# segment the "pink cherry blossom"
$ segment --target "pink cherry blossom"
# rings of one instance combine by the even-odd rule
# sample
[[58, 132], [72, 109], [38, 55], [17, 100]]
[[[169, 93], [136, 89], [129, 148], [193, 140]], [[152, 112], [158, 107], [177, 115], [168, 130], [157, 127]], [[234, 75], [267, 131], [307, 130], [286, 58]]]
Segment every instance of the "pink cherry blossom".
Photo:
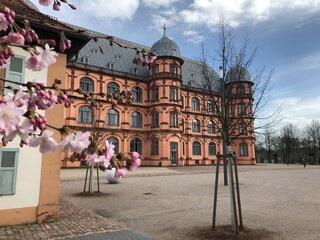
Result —
[[39, 0], [39, 4], [44, 6], [48, 6], [52, 4], [52, 0]]
[[15, 32], [10, 32], [7, 36], [1, 37], [0, 41], [3, 42], [4, 42], [11, 45], [24, 45], [25, 43], [25, 39], [22, 34]]
[[35, 55], [33, 55], [29, 58], [27, 59], [26, 64], [26, 68], [27, 68], [34, 71], [40, 71], [46, 67], [41, 63], [41, 56], [39, 55], [33, 54]]
[[20, 109], [15, 109], [12, 104], [1, 103], [0, 106], [0, 133], [5, 134], [3, 133], [9, 132], [16, 128], [20, 121], [20, 119], [24, 113], [24, 111]]
[[114, 148], [116, 147], [111, 143], [113, 142], [109, 142], [107, 139], [105, 143], [106, 148], [105, 155], [106, 159], [111, 160], [111, 159], [114, 155], [115, 153]]
[[55, 57], [59, 55], [54, 51], [53, 52], [53, 48], [49, 48], [51, 47], [47, 44], [45, 44], [45, 48], [44, 49], [38, 46], [36, 46], [36, 50], [39, 55], [40, 55], [42, 64], [48, 67], [49, 66], [57, 61]]
[[120, 178], [125, 176], [126, 175], [126, 171], [123, 169], [119, 169], [121, 168], [117, 169], [114, 176], [116, 179], [120, 179]]
[[128, 170], [131, 171], [135, 171], [141, 164], [141, 159], [140, 158], [136, 159], [136, 160], [131, 162], [129, 165], [129, 166]]
[[12, 141], [17, 135], [20, 136], [21, 142], [28, 144], [29, 132], [32, 132], [32, 124], [31, 124], [29, 119], [25, 119], [21, 125], [22, 126], [16, 126], [16, 128], [10, 132], [9, 132], [3, 137], [3, 141], [8, 142]]
[[8, 29], [9, 25], [9, 24], [4, 13], [0, 13], [0, 31], [4, 31]]
[[36, 137], [34, 137], [30, 139], [29, 146], [34, 147], [40, 146], [39, 149], [40, 153], [45, 153], [49, 151], [55, 151], [58, 145], [56, 141], [51, 137], [53, 134], [53, 132], [49, 130], [44, 130], [41, 135], [42, 136]]
[[36, 50], [36, 54], [35, 54], [29, 58], [26, 62], [26, 67], [34, 71], [40, 71], [47, 68], [52, 64], [56, 62], [56, 58], [55, 58], [58, 54], [47, 44], [45, 44], [45, 48], [43, 49], [42, 47], [36, 46], [35, 48]]
[[90, 166], [94, 165], [96, 163], [103, 165], [106, 168], [108, 168], [110, 164], [109, 160], [106, 159], [104, 155], [100, 155], [100, 156], [96, 154], [90, 154], [89, 156], [88, 154], [86, 161], [87, 161], [87, 165]]
[[59, 145], [62, 149], [65, 152], [69, 151], [70, 148], [72, 152], [80, 153], [90, 145], [90, 139], [89, 141], [90, 133], [91, 132], [84, 132], [86, 133], [79, 132], [76, 134], [70, 134], [63, 140], [59, 143]]
[[132, 160], [134, 161], [139, 158], [140, 158], [140, 154], [137, 152], [132, 152], [131, 155]]

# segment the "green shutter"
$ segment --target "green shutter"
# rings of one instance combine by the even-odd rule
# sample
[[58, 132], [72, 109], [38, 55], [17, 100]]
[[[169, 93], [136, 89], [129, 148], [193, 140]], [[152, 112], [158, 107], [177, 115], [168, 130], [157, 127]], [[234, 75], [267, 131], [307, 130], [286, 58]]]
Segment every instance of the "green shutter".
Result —
[[[24, 81], [24, 68], [25, 57], [16, 55], [15, 57], [11, 57], [10, 59], [10, 63], [7, 66], [6, 70], [6, 74], [5, 78], [12, 81], [20, 83], [23, 83]], [[19, 89], [19, 85], [11, 83], [6, 82], [5, 85], [6, 86], [11, 86], [12, 88]], [[4, 93], [10, 92], [9, 90], [5, 89]]]
[[0, 149], [0, 195], [11, 195], [15, 194], [16, 182], [17, 171], [18, 155], [18, 149], [14, 148], [12, 149]]

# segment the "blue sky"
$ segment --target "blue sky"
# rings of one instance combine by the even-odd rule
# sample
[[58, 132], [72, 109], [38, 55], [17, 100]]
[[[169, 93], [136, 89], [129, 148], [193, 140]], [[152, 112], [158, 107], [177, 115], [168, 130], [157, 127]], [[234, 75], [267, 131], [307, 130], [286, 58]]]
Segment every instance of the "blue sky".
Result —
[[270, 101], [265, 110], [272, 112], [278, 105], [283, 104], [283, 109], [281, 114], [283, 118], [283, 124], [290, 122], [295, 124], [299, 127], [303, 127], [312, 120], [320, 120], [320, 0], [183, 0], [100, 0], [90, 1], [80, 0], [68, 1], [77, 6], [76, 12], [64, 5], [60, 12], [54, 12], [49, 8], [39, 6], [36, 0], [32, 0], [41, 11], [56, 17], [60, 20], [121, 38], [151, 47], [153, 43], [160, 39], [163, 33], [162, 27], [165, 21], [167, 28], [167, 36], [177, 43], [183, 56], [194, 59], [199, 59], [200, 55], [199, 43], [204, 42], [214, 56], [213, 48], [217, 41], [216, 26], [222, 13], [227, 19], [237, 40], [241, 40], [247, 35], [251, 38], [250, 47], [258, 49], [258, 54], [252, 67], [251, 72], [265, 66], [267, 70], [275, 69], [271, 84], [272, 92]]

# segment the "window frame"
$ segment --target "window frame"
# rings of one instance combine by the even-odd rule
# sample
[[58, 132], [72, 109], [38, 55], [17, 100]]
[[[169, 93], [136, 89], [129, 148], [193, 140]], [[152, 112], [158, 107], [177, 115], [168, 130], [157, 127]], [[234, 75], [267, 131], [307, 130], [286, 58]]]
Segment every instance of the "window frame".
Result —
[[207, 127], [207, 132], [211, 134], [216, 134], [216, 125], [213, 121], [209, 121]]
[[106, 125], [109, 126], [119, 126], [119, 112], [116, 110], [112, 108], [107, 110], [107, 114]]
[[178, 119], [179, 121], [178, 112], [176, 111], [171, 111], [170, 114], [170, 127], [179, 127], [179, 123]]
[[107, 94], [113, 94], [118, 91], [120, 91], [120, 88], [118, 84], [114, 82], [109, 82], [107, 85]]
[[151, 127], [155, 128], [158, 127], [159, 127], [159, 112], [155, 110], [151, 112]]
[[[94, 82], [91, 78], [87, 77], [82, 77], [80, 80], [80, 89], [84, 92], [89, 93], [93, 93], [94, 91]], [[85, 86], [82, 86], [83, 85]]]
[[200, 133], [201, 129], [200, 122], [200, 120], [195, 118], [192, 120], [192, 132]]
[[178, 87], [174, 86], [170, 86], [170, 101], [178, 101]]
[[[17, 174], [18, 170], [19, 150], [19, 148], [1, 148], [0, 151], [1, 156], [0, 161], [0, 198], [1, 196], [2, 195], [15, 195], [16, 193]], [[4, 160], [3, 153], [5, 152], [13, 152], [15, 153], [13, 161], [13, 166], [4, 166]], [[11, 171], [12, 176], [8, 175], [9, 172], [9, 175]], [[6, 183], [12, 185], [10, 186], [6, 185]], [[10, 177], [6, 179], [6, 176]], [[5, 163], [8, 164], [8, 161]]]
[[193, 97], [192, 100], [192, 110], [196, 111], [200, 111], [200, 101], [197, 97]]
[[132, 96], [135, 100], [135, 102], [137, 102], [142, 103], [143, 101], [143, 92], [141, 88], [137, 86], [134, 86], [132, 89]]
[[246, 109], [247, 107], [245, 103], [239, 103], [238, 106], [238, 115], [241, 116], [246, 115]]
[[141, 156], [142, 154], [142, 142], [140, 138], [133, 138], [132, 140], [131, 138], [130, 145], [130, 152], [138, 152]]
[[[131, 127], [134, 128], [142, 128], [142, 114], [139, 112], [135, 111], [131, 113]], [[135, 115], [137, 116], [134, 116]]]
[[217, 150], [216, 147], [217, 149], [216, 144], [215, 142], [210, 142], [208, 145], [208, 155], [212, 156], [216, 156], [216, 152], [217, 154], [216, 150]]
[[153, 87], [151, 91], [151, 101], [158, 101], [159, 99], [159, 87], [157, 86], [158, 87]]
[[240, 156], [246, 156], [250, 155], [248, 153], [248, 144], [246, 143], [241, 143], [239, 146], [239, 152]]
[[151, 155], [159, 155], [159, 139], [155, 137], [154, 136], [151, 140]]
[[192, 144], [192, 154], [195, 156], [201, 156], [201, 143], [198, 141], [194, 141]]
[[[93, 122], [93, 109], [86, 105], [82, 105], [84, 106], [80, 106], [78, 110], [78, 124], [91, 124], [92, 126]], [[88, 116], [83, 116], [87, 114], [88, 114], [89, 114]], [[90, 115], [89, 112], [90, 114], [91, 112], [91, 117]], [[83, 121], [84, 120], [86, 121]]]

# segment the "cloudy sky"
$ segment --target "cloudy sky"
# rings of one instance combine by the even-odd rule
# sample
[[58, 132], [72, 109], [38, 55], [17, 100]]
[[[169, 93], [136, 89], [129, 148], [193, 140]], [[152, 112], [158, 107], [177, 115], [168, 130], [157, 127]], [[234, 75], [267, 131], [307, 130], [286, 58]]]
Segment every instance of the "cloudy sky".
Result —
[[165, 21], [167, 28], [167, 36], [177, 43], [183, 56], [194, 59], [199, 59], [200, 53], [199, 43], [204, 42], [207, 47], [213, 48], [217, 41], [216, 28], [220, 14], [224, 15], [233, 29], [236, 39], [240, 40], [247, 36], [251, 38], [250, 47], [258, 49], [258, 54], [252, 67], [253, 71], [265, 66], [268, 70], [274, 69], [271, 100], [265, 111], [271, 111], [283, 103], [282, 117], [284, 118], [283, 123], [290, 122], [302, 127], [314, 119], [320, 120], [320, 0], [183, 0], [97, 0], [93, 1], [77, 0], [69, 0], [69, 2], [77, 6], [76, 12], [65, 6], [60, 12], [54, 12], [47, 8], [39, 6], [36, 0], [32, 0], [42, 12], [52, 15], [63, 21], [111, 35], [151, 47], [153, 43], [160, 39], [163, 33], [162, 27]]

